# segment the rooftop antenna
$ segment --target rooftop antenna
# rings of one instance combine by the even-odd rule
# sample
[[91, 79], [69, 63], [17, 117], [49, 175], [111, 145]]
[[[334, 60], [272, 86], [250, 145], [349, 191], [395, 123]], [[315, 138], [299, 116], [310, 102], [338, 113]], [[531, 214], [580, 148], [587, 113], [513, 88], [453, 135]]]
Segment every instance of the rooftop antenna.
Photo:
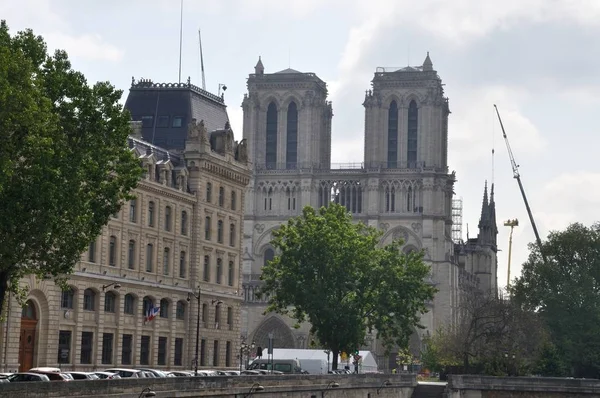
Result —
[[203, 60], [202, 42], [201, 39], [201, 30], [199, 29], [198, 28], [199, 40], [200, 55], [201, 67], [202, 89], [206, 91], [205, 74]]
[[288, 68], [291, 68], [291, 50], [289, 46], [288, 49]]
[[408, 44], [407, 47], [407, 66], [410, 66], [410, 44]]
[[182, 33], [183, 13], [183, 0], [181, 0], [180, 7], [180, 27], [179, 48], [179, 77], [178, 82], [181, 83], [181, 77], [182, 57]]

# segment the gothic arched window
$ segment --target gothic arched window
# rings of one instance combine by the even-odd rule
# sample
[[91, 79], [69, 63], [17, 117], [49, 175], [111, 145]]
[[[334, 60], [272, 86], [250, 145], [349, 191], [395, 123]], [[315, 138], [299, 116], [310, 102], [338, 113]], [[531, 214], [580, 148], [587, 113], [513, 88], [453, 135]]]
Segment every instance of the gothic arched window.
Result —
[[271, 102], [268, 107], [267, 113], [266, 134], [266, 168], [271, 169], [275, 169], [277, 160], [277, 122], [278, 114], [277, 109], [275, 103]]
[[408, 111], [407, 141], [407, 163], [409, 168], [415, 168], [417, 161], [417, 139], [418, 117], [418, 111], [416, 102], [413, 99], [410, 103]]
[[286, 154], [286, 169], [294, 169], [297, 163], [298, 125], [298, 115], [297, 106], [295, 102], [291, 102], [288, 107], [287, 114], [287, 131]]
[[263, 266], [265, 266], [271, 261], [274, 259], [274, 253], [273, 249], [269, 248], [265, 250], [264, 255]]
[[398, 152], [398, 107], [395, 100], [391, 102], [388, 113], [388, 122], [387, 159], [387, 168], [397, 168]]

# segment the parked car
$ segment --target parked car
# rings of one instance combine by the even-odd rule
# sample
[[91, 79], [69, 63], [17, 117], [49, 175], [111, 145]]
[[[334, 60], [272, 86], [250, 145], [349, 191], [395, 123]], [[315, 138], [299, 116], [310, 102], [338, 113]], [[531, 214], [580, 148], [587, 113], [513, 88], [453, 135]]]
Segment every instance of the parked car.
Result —
[[167, 373], [170, 374], [176, 377], [187, 377], [194, 376], [194, 372], [192, 371], [172, 371]]
[[116, 373], [122, 378], [131, 378], [129, 377], [138, 378], [153, 378], [154, 374], [153, 373], [136, 369], [120, 368], [112, 368], [110, 369], [106, 369], [105, 372]]
[[68, 372], [66, 373], [72, 376], [74, 380], [98, 380], [99, 378], [96, 374], [89, 372]]
[[121, 377], [116, 373], [106, 372], [102, 371], [98, 371], [93, 373], [98, 376], [99, 379], [120, 379]]
[[62, 373], [59, 368], [43, 367], [33, 368], [29, 370], [29, 373], [33, 373], [45, 375], [48, 377], [50, 381], [72, 381], [73, 377], [66, 373]]
[[164, 377], [168, 377], [167, 372], [161, 371], [161, 370], [146, 368], [139, 368], [136, 370], [140, 370], [145, 372], [149, 372], [153, 374], [154, 376], [155, 377], [160, 378]]
[[10, 375], [7, 379], [11, 382], [36, 382], [45, 381], [49, 382], [50, 380], [47, 375], [42, 374], [26, 372], [21, 373], [15, 373]]

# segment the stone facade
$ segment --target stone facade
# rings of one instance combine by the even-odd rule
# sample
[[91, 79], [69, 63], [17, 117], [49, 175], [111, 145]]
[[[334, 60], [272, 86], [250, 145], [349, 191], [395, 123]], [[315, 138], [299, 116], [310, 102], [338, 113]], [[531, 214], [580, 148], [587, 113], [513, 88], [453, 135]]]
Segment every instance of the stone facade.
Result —
[[[134, 122], [134, 134], [129, 139], [129, 145], [139, 158], [145, 173], [134, 193], [135, 199], [123, 205], [121, 211], [111, 218], [99, 237], [82, 256], [68, 282], [71, 290], [63, 291], [51, 280], [24, 279], [21, 286], [29, 288], [26, 307], [22, 308], [13, 297], [8, 297], [8, 315], [0, 330], [1, 371], [27, 370], [31, 367], [48, 366], [77, 370], [89, 370], [113, 367], [194, 368], [197, 314], [200, 314], [200, 368], [236, 367], [240, 331], [241, 249], [245, 188], [251, 173], [247, 160], [245, 144], [234, 142], [230, 127], [208, 133], [202, 122], [191, 120], [185, 149], [180, 153], [171, 152], [150, 144], [141, 138], [141, 122]], [[156, 318], [146, 321], [150, 308], [157, 308]], [[200, 289], [200, 301], [194, 297]]]
[[[244, 138], [248, 142], [250, 158], [254, 165], [254, 174], [247, 188], [243, 251], [243, 277], [244, 303], [242, 313], [242, 333], [264, 348], [268, 333], [274, 333], [276, 347], [305, 348], [309, 345], [309, 324], [294, 329], [292, 320], [275, 314], [263, 315], [265, 303], [256, 297], [262, 266], [275, 255], [270, 243], [272, 231], [293, 216], [300, 215], [303, 206], [321, 207], [336, 202], [346, 206], [356, 220], [383, 230], [382, 244], [390, 243], [394, 239], [403, 238], [405, 251], [423, 250], [426, 263], [431, 266], [430, 281], [439, 291], [421, 320], [425, 330], [415, 331], [411, 339], [411, 350], [418, 356], [423, 336], [456, 319], [460, 302], [460, 286], [466, 280], [492, 290], [496, 290], [495, 269], [495, 234], [491, 227], [486, 230], [486, 240], [468, 250], [457, 251], [451, 237], [452, 217], [451, 210], [455, 173], [449, 173], [447, 156], [449, 103], [444, 94], [443, 85], [428, 56], [422, 66], [399, 68], [377, 68], [370, 90], [365, 93], [365, 153], [363, 163], [332, 166], [330, 162], [332, 105], [327, 100], [327, 85], [312, 73], [303, 73], [289, 69], [266, 75], [261, 60], [248, 80], [248, 92], [242, 104], [244, 112]], [[372, 338], [367, 348], [378, 355], [380, 368], [389, 367], [383, 356], [384, 349]]]

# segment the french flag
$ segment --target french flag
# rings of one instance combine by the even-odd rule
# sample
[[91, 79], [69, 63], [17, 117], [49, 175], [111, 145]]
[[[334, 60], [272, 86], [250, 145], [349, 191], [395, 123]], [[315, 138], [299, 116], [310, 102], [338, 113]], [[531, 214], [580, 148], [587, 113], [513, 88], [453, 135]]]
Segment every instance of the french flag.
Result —
[[150, 308], [149, 308], [145, 318], [145, 322], [149, 322], [153, 320], [159, 313], [160, 311], [160, 307], [152, 307]]

